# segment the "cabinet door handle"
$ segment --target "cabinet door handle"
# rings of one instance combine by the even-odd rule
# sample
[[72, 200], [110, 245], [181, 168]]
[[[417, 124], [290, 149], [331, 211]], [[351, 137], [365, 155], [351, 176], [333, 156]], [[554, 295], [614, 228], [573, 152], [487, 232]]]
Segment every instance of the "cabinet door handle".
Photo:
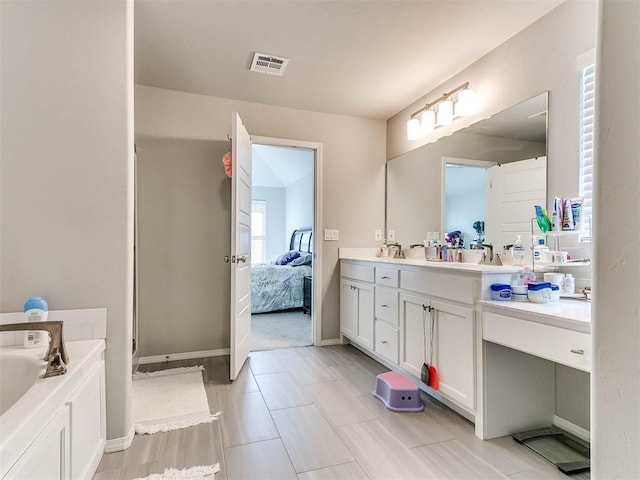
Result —
[[390, 277], [388, 276], [381, 276], [381, 279], [386, 280], [386, 279], [390, 279]]
[[381, 343], [385, 345], [389, 342], [385, 340], [381, 340]]
[[379, 306], [384, 307], [385, 307], [385, 308], [389, 306], [387, 304], [383, 304]]
[[582, 349], [570, 349], [571, 353], [582, 355], [584, 354], [584, 350]]

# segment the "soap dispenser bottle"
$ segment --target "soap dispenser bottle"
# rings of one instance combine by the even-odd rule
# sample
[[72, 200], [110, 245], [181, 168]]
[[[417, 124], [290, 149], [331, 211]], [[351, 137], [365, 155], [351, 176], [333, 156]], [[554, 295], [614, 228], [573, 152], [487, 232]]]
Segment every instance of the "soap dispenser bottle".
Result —
[[522, 266], [524, 262], [524, 259], [526, 255], [526, 252], [521, 240], [521, 235], [517, 235], [517, 239], [512, 248], [513, 265], [518, 266]]

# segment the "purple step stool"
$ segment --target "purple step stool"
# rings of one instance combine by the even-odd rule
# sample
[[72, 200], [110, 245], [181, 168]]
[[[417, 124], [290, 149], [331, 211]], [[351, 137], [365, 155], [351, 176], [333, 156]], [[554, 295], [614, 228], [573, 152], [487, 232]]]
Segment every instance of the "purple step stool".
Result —
[[421, 402], [418, 387], [410, 380], [401, 374], [396, 372], [387, 372], [376, 376], [376, 386], [373, 395], [384, 403], [389, 410], [397, 412], [419, 412], [425, 410]]

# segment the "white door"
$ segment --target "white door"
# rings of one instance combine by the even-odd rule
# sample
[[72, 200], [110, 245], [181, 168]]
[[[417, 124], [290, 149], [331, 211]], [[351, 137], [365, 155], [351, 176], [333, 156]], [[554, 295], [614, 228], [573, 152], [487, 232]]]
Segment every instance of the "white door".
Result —
[[546, 206], [546, 156], [533, 159], [520, 161], [505, 164], [488, 169], [486, 178], [488, 187], [486, 214], [486, 241], [493, 244], [495, 253], [500, 253], [504, 245], [514, 244], [519, 234], [524, 245], [530, 244], [531, 234], [531, 220], [535, 215], [534, 205]]
[[251, 212], [252, 184], [251, 139], [238, 114], [234, 112], [232, 116], [232, 197], [231, 254], [231, 300], [230, 323], [230, 380], [236, 379], [248, 356], [251, 345], [251, 264], [250, 260], [251, 240]]

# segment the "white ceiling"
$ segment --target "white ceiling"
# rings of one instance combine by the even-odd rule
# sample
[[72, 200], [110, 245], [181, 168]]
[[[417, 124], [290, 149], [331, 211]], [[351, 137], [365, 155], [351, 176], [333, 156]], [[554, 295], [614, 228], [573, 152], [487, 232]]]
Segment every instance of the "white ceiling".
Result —
[[252, 182], [253, 186], [285, 188], [295, 183], [301, 179], [313, 173], [314, 161], [314, 151], [310, 150], [254, 144], [252, 150]]
[[[564, 0], [386, 0], [370, 1], [266, 0], [252, 1], [228, 0], [135, 0], [135, 79], [138, 84], [200, 94], [330, 113], [387, 119], [439, 85], [559, 5]], [[262, 53], [288, 57], [290, 61], [283, 77], [250, 72], [249, 67], [255, 51]]]

